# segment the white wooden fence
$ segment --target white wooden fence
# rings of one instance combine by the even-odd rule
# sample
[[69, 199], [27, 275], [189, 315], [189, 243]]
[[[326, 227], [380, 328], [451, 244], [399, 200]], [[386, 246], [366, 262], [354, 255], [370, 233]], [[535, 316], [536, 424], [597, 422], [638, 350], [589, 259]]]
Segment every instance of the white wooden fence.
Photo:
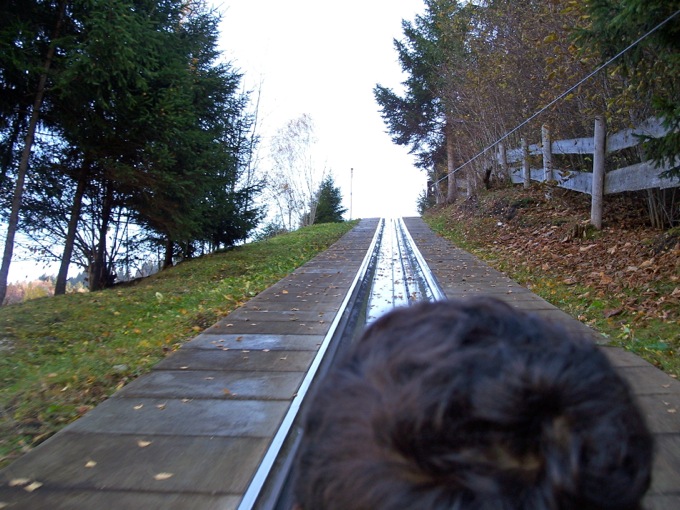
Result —
[[[604, 118], [598, 117], [595, 121], [594, 138], [585, 138], [551, 141], [548, 128], [543, 126], [541, 143], [530, 145], [522, 138], [522, 147], [506, 150], [501, 143], [498, 148], [498, 162], [513, 183], [523, 183], [525, 188], [529, 186], [530, 180], [541, 181], [555, 181], [559, 187], [589, 194], [593, 197], [591, 211], [591, 223], [600, 230], [602, 224], [602, 203], [603, 195], [622, 192], [656, 188], [680, 187], [680, 178], [663, 178], [659, 175], [669, 167], [656, 167], [651, 160], [604, 173], [604, 160], [607, 154], [639, 145], [641, 135], [657, 138], [667, 134], [666, 130], [656, 118], [649, 119], [634, 129], [629, 129], [607, 136]], [[553, 167], [552, 156], [559, 154], [593, 154], [593, 172], [583, 172], [557, 169]], [[542, 155], [543, 167], [538, 169], [530, 169], [529, 158], [537, 155]]]

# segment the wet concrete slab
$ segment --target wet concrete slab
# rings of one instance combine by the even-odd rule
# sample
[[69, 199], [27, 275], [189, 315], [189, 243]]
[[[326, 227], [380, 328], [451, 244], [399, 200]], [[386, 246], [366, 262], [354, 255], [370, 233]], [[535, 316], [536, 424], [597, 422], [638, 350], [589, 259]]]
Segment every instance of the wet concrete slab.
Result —
[[[40, 460], [23, 466], [20, 475], [30, 466], [32, 479], [45, 482], [41, 489], [57, 489], [72, 490], [85, 488], [105, 490], [111, 488], [128, 491], [179, 492], [203, 492], [227, 495], [240, 493], [247, 487], [249, 470], [255, 468], [266, 447], [266, 441], [261, 438], [227, 438], [215, 436], [155, 436], [135, 435], [123, 436], [115, 443], [107, 440], [107, 436], [100, 433], [82, 435], [67, 433], [60, 440], [46, 443], [41, 450]], [[245, 469], [235, 471], [229, 469], [236, 459]], [[15, 470], [11, 466], [5, 475], [13, 476]], [[192, 452], [187, 455], [178, 455], [178, 452]], [[168, 476], [157, 476], [164, 473]]]
[[230, 319], [235, 320], [255, 322], [280, 322], [283, 320], [294, 322], [314, 322], [332, 320], [335, 315], [331, 312], [315, 311], [297, 310], [299, 311], [285, 310], [281, 311], [259, 310], [249, 310], [241, 309], [230, 314]]
[[185, 510], [190, 509], [213, 510], [236, 510], [241, 499], [240, 495], [236, 496], [213, 494], [203, 494], [194, 492], [174, 493], [153, 493], [148, 491], [80, 489], [75, 490], [51, 489], [42, 487], [36, 491], [29, 493], [20, 486], [14, 488], [0, 485], [0, 501], [11, 501], [11, 510], [91, 510], [95, 509], [120, 510], [140, 509], [149, 510]]
[[275, 432], [288, 406], [287, 401], [199, 399], [192, 398], [170, 399], [165, 398], [161, 399], [142, 397], [136, 398], [119, 398], [115, 397], [107, 400], [97, 407], [97, 412], [89, 413], [64, 429], [71, 432], [89, 433], [94, 432], [122, 435], [134, 434], [145, 435], [172, 435], [234, 437], [269, 437]]
[[151, 373], [137, 384], [130, 384], [117, 393], [117, 397], [133, 398], [138, 397], [150, 397], [158, 399], [182, 398], [205, 399], [287, 400], [298, 388], [306, 372], [272, 372], [262, 371], [244, 372], [228, 371], [158, 370]]
[[315, 351], [299, 351], [261, 350], [240, 348], [225, 350], [215, 348], [215, 350], [201, 349], [181, 349], [155, 366], [155, 370], [215, 370], [244, 372], [249, 371], [280, 372], [305, 372], [315, 355]]
[[651, 493], [675, 493], [680, 497], [680, 458], [672, 453], [680, 451], [680, 436], [676, 434], [665, 434], [657, 436], [656, 447], [657, 453], [655, 457], [654, 471], [655, 475], [652, 480]]
[[[329, 328], [332, 318], [328, 320], [321, 319], [317, 319], [310, 321], [294, 321], [288, 320], [285, 316], [281, 316], [279, 322], [272, 319], [258, 322], [242, 319], [228, 317], [226, 319], [219, 322], [205, 331], [209, 334], [267, 334], [290, 335], [325, 335]], [[341, 303], [336, 304], [339, 307]]]
[[241, 349], [264, 350], [316, 351], [324, 339], [324, 335], [285, 335], [263, 334], [224, 334], [202, 333], [192, 340], [183, 345], [180, 349], [206, 349], [210, 350], [227, 348], [230, 349]]
[[239, 310], [248, 311], [299, 311], [303, 310], [309, 313], [330, 313], [334, 314], [338, 306], [337, 300], [321, 302], [306, 300], [291, 300], [281, 301], [277, 300], [276, 296], [270, 295], [259, 295], [257, 301], [253, 302], [249, 302], [242, 306]]

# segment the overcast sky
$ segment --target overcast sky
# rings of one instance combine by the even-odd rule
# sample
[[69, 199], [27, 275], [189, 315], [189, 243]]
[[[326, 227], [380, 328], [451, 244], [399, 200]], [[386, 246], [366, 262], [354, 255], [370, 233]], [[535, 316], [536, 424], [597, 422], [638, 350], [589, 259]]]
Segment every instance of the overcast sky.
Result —
[[221, 47], [225, 57], [243, 73], [245, 86], [249, 89], [261, 88], [260, 116], [263, 154], [268, 152], [268, 137], [290, 120], [309, 113], [315, 124], [319, 149], [342, 191], [346, 208], [350, 208], [350, 169], [354, 168], [352, 184], [352, 217], [417, 216], [416, 199], [427, 183], [424, 171], [416, 169], [406, 148], [394, 145], [386, 132], [372, 93], [375, 83], [398, 88], [403, 78], [392, 39], [402, 37], [401, 19], [411, 20], [424, 10], [423, 0], [346, 0], [342, 2], [310, 0], [210, 0], [222, 15]]

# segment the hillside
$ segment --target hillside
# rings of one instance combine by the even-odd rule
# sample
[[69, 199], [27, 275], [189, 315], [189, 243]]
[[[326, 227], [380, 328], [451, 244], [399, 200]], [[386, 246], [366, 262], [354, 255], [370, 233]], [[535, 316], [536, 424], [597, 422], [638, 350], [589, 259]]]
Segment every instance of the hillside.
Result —
[[473, 253], [552, 303], [607, 335], [612, 343], [630, 349], [676, 377], [680, 374], [680, 324], [680, 228], [664, 231], [649, 228], [643, 201], [639, 196], [628, 194], [608, 196], [605, 201], [603, 230], [597, 232], [587, 226], [590, 215], [590, 196], [541, 185], [535, 185], [528, 191], [518, 187], [487, 191], [447, 207], [430, 210], [424, 219], [440, 234]]
[[137, 282], [93, 293], [77, 293], [33, 300], [0, 308], [0, 468], [82, 415], [131, 380], [146, 372], [166, 355], [197, 334], [328, 247], [354, 226], [355, 222], [316, 225], [260, 242], [190, 260]]

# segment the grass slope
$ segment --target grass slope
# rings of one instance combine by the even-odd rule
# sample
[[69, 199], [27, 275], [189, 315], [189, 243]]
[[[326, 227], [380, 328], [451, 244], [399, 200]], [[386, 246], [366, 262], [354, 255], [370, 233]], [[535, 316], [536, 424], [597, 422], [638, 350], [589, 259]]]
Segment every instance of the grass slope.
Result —
[[188, 261], [129, 286], [120, 286], [100, 292], [76, 294], [40, 299], [0, 308], [0, 468], [86, 412], [129, 381], [146, 372], [168, 353], [298, 267], [329, 246], [356, 224], [351, 222], [317, 225], [271, 239]]
[[534, 185], [531, 189], [505, 188], [482, 193], [474, 199], [463, 200], [449, 207], [434, 210], [425, 215], [425, 219], [434, 230], [460, 247], [472, 253], [553, 304], [606, 335], [611, 343], [632, 351], [675, 377], [680, 374], [680, 228], [664, 232], [647, 227], [647, 216], [637, 196], [623, 194], [608, 196], [605, 201], [605, 226], [600, 232], [589, 228], [590, 196], [543, 185]]

